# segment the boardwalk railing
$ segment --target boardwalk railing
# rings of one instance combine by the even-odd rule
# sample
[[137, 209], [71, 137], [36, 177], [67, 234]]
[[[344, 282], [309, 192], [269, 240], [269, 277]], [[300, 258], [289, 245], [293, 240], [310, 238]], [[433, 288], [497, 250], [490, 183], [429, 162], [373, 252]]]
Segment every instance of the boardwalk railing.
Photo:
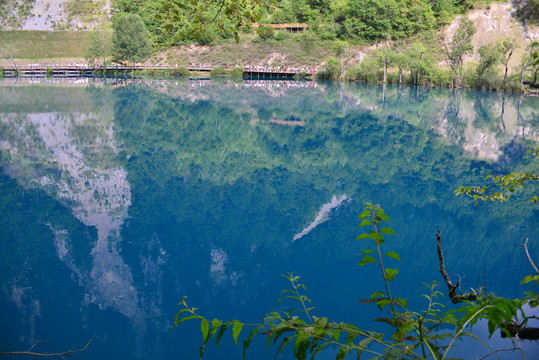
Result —
[[[125, 72], [145, 70], [145, 69], [158, 70], [174, 69], [179, 67], [176, 65], [138, 65], [133, 66], [119, 65], [103, 67], [101, 66], [90, 66], [86, 64], [58, 65], [36, 64], [35, 65], [13, 66], [15, 65], [5, 66], [0, 65], [3, 70], [5, 76], [57, 76], [61, 77], [84, 76], [89, 76], [93, 75], [94, 71], [119, 72]], [[243, 76], [247, 78], [259, 79], [270, 78], [284, 78], [305, 77], [315, 74], [313, 69], [306, 67], [300, 68], [288, 67], [248, 66], [243, 66]], [[199, 65], [191, 65], [184, 67], [191, 72], [210, 72], [218, 66]], [[227, 66], [222, 69], [233, 69], [234, 67]]]

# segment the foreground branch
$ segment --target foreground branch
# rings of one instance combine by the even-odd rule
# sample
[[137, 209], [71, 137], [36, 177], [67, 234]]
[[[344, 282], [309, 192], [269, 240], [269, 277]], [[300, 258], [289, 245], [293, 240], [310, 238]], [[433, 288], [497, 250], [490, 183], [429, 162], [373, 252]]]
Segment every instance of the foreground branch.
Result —
[[437, 249], [440, 265], [440, 269], [439, 271], [442, 275], [448, 287], [449, 292], [449, 296], [451, 300], [454, 304], [465, 301], [474, 301], [482, 297], [475, 293], [457, 294], [456, 291], [460, 285], [460, 281], [454, 286], [446, 270], [442, 251], [440, 231], [436, 232], [437, 244]]
[[27, 355], [43, 357], [59, 357], [64, 360], [65, 358], [71, 356], [75, 353], [81, 352], [85, 351], [93, 340], [91, 337], [84, 347], [85, 348], [71, 350], [55, 353], [41, 353], [32, 351], [35, 346], [41, 341], [37, 341], [26, 351], [12, 351], [4, 352], [0, 351], [0, 354], [5, 355]]
[[527, 245], [529, 238], [527, 238], [524, 244], [521, 244], [521, 246], [523, 246], [525, 250], [527, 258], [531, 265], [534, 269], [537, 275], [538, 273], [539, 275], [539, 270], [531, 258]]

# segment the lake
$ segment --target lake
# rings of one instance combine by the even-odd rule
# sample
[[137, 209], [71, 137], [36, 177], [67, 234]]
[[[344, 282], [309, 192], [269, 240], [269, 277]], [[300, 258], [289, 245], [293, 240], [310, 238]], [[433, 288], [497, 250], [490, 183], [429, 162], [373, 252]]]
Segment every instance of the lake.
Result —
[[[389, 326], [372, 321], [388, 314], [360, 301], [385, 288], [377, 265], [356, 266], [369, 242], [353, 240], [361, 233], [358, 216], [368, 201], [383, 206], [397, 235], [388, 237], [383, 250], [399, 252], [401, 261], [387, 259], [386, 266], [400, 270], [391, 286], [392, 295], [409, 299], [409, 307], [418, 310], [426, 307], [427, 284], [437, 281], [446, 307], [452, 307], [439, 269], [435, 232], [441, 230], [446, 266], [455, 283], [460, 279], [463, 290], [482, 287], [500, 296], [518, 297], [532, 288], [518, 283], [533, 271], [520, 244], [528, 237], [531, 257], [539, 260], [538, 209], [529, 200], [535, 189], [528, 187], [504, 203], [474, 205], [453, 193], [460, 185], [485, 184], [486, 174], [501, 174], [534, 166], [526, 150], [539, 145], [539, 98], [504, 93], [435, 88], [283, 81], [162, 81], [111, 79], [0, 79], [0, 222], [1, 267], [0, 320], [0, 350], [24, 350], [40, 339], [34, 351], [55, 352], [84, 346], [91, 337], [95, 341], [77, 359], [197, 359], [202, 340], [199, 321], [170, 330], [182, 296], [208, 318], [236, 319], [257, 324], [267, 312], [286, 306], [276, 304], [289, 283], [281, 275], [291, 273], [300, 276], [318, 316], [356, 324], [362, 328], [390, 332]], [[231, 334], [226, 333], [218, 348], [207, 346], [206, 359], [240, 359], [243, 351], [235, 346]], [[248, 348], [247, 359], [273, 358], [275, 347], [267, 353], [263, 334]], [[459, 345], [453, 356], [484, 356], [491, 351], [475, 343]], [[524, 344], [529, 359], [539, 355], [538, 344]], [[512, 347], [496, 333], [490, 341], [496, 347]], [[317, 358], [335, 358], [335, 350], [330, 348]], [[522, 358], [519, 352], [501, 354], [502, 358]], [[484, 324], [478, 324], [478, 334], [485, 334]]]

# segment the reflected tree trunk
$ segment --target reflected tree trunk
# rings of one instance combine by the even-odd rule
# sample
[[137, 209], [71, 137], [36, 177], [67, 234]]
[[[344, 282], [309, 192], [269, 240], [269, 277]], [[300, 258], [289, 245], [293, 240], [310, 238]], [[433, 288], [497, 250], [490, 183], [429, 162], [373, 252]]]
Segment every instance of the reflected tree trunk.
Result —
[[509, 61], [513, 53], [513, 50], [511, 50], [504, 64], [505, 67], [504, 72], [504, 81], [503, 79], [504, 85], [504, 92], [506, 91], [507, 87], [507, 83], [508, 65]]
[[383, 90], [383, 101], [382, 105], [383, 109], [385, 107], [386, 99], [386, 88], [387, 84], [385, 83], [384, 83], [382, 88]]
[[519, 99], [517, 110], [517, 122], [520, 122], [522, 125], [522, 136], [524, 136], [524, 120], [521, 113], [521, 108], [524, 97], [524, 95], [521, 95]]
[[500, 117], [500, 121], [504, 131], [505, 133], [506, 129], [504, 119], [505, 102], [506, 96], [505, 90], [504, 88], [504, 92], [502, 96], [502, 105]]

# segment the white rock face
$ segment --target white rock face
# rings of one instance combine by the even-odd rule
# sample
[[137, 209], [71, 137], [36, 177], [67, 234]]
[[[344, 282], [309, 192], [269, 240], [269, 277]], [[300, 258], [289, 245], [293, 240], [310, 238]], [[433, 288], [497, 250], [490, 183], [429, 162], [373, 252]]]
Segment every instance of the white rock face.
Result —
[[[9, 29], [15, 28], [25, 30], [40, 30], [44, 31], [57, 30], [61, 28], [72, 30], [90, 30], [101, 24], [110, 23], [111, 18], [110, 13], [112, 0], [93, 0], [100, 10], [99, 14], [94, 13], [78, 15], [69, 14], [68, 7], [68, 3], [80, 1], [78, 0], [35, 0], [32, 10], [30, 15], [24, 18], [19, 18], [18, 27], [5, 27]], [[16, 13], [15, 7], [12, 12]]]
[[[62, 114], [52, 112], [21, 115], [0, 114], [0, 122], [11, 124], [10, 134], [4, 134], [0, 148], [10, 153], [14, 176], [25, 186], [41, 188], [70, 207], [75, 217], [88, 227], [95, 227], [97, 231], [97, 242], [91, 252], [92, 262], [91, 269], [81, 269], [71, 254], [70, 234], [66, 231], [49, 225], [55, 236], [54, 243], [58, 257], [72, 273], [72, 277], [85, 291], [84, 305], [117, 311], [132, 320], [138, 334], [142, 335], [145, 331], [145, 318], [156, 313], [144, 310], [139, 292], [135, 286], [131, 269], [122, 258], [119, 245], [122, 240], [120, 232], [131, 204], [131, 189], [124, 169], [103, 157], [105, 153], [119, 153], [114, 138], [114, 122], [105, 120], [95, 120], [100, 114]], [[160, 280], [159, 266], [165, 261], [157, 259], [158, 265], [151, 263], [152, 259], [147, 259], [148, 276]], [[47, 166], [56, 170], [46, 172], [35, 170]]]

